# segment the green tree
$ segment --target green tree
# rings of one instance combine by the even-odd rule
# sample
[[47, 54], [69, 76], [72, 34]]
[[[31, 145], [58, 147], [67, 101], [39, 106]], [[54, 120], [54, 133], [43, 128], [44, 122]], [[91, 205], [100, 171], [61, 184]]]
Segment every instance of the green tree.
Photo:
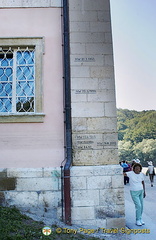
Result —
[[118, 147], [119, 151], [119, 157], [120, 161], [122, 160], [126, 160], [130, 161], [135, 158], [139, 158], [140, 159], [143, 166], [147, 166], [147, 161], [152, 160], [155, 164], [156, 166], [156, 146], [155, 142], [156, 140], [156, 112], [155, 110], [143, 111], [139, 112], [126, 109], [117, 109], [118, 131], [118, 137], [119, 143]]
[[119, 109], [117, 110], [118, 130], [118, 139], [120, 140], [131, 141], [134, 143], [138, 143], [142, 141], [144, 139], [156, 139], [156, 111], [152, 110], [148, 111], [136, 112], [138, 111], [132, 111], [125, 109]]
[[140, 159], [143, 166], [147, 166], [148, 165], [147, 162], [149, 161], [153, 161], [154, 165], [156, 165], [156, 139], [143, 139], [143, 141], [137, 144], [133, 147], [133, 152], [135, 153], [136, 157]]
[[131, 161], [134, 157], [135, 156], [133, 152], [133, 145], [131, 141], [119, 141], [118, 143], [118, 147], [119, 157], [120, 161], [124, 161], [123, 160], [127, 161]]
[[129, 141], [136, 142], [136, 143], [140, 142], [144, 139], [156, 139], [156, 112], [147, 112], [142, 115], [143, 116], [137, 117], [136, 117], [130, 121], [127, 121], [127, 123], [128, 127], [126, 132], [124, 136], [124, 140]]

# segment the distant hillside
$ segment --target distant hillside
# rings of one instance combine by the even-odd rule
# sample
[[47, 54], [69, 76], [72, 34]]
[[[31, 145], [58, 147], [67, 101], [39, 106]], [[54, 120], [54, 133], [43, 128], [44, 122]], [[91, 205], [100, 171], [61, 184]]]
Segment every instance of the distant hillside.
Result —
[[144, 139], [156, 139], [156, 112], [155, 110], [143, 111], [140, 112], [132, 110], [124, 109], [117, 109], [118, 129], [118, 139], [121, 140], [129, 141], [139, 143], [137, 142], [141, 142]]
[[122, 160], [131, 161], [134, 159], [139, 158], [143, 166], [147, 166], [148, 165], [148, 161], [153, 161], [153, 162], [156, 167], [156, 112], [155, 110], [145, 111], [140, 112], [132, 110], [124, 109], [117, 109], [118, 129], [118, 138], [119, 160], [122, 161]]

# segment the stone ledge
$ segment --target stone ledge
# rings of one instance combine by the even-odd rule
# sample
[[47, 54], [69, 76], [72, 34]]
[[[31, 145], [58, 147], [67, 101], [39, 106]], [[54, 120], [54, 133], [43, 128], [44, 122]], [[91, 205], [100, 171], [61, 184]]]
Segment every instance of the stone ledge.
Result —
[[7, 171], [7, 177], [25, 178], [27, 178], [42, 177], [43, 175], [43, 169], [41, 168], [8, 168]]
[[61, 176], [61, 171], [60, 167], [47, 167], [45, 168], [14, 168], [0, 169], [0, 176], [2, 175], [6, 175], [8, 177], [25, 178], [43, 178], [47, 177], [52, 178], [60, 178]]
[[83, 176], [87, 177], [88, 176], [106, 176], [110, 175], [111, 176], [118, 175], [122, 175], [122, 168], [118, 165], [101, 165], [97, 166], [72, 166], [70, 171], [71, 175], [71, 177], [76, 177]]

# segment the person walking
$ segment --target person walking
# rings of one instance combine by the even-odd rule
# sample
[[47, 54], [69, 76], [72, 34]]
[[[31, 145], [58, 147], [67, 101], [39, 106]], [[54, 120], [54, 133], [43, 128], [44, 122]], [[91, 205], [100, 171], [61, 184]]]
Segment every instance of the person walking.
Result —
[[141, 164], [137, 163], [133, 165], [133, 171], [125, 172], [124, 175], [129, 177], [130, 189], [130, 193], [133, 201], [135, 205], [136, 215], [136, 224], [137, 226], [141, 226], [145, 224], [143, 220], [142, 221], [143, 205], [143, 197], [144, 199], [146, 195], [145, 190], [144, 176], [142, 172], [142, 168]]
[[150, 184], [151, 182], [151, 187], [153, 187], [154, 178], [155, 174], [154, 165], [153, 167], [153, 162], [152, 161], [148, 162], [149, 167], [148, 165], [148, 170], [147, 170], [149, 174]]
[[[133, 170], [131, 169], [131, 165], [127, 162], [125, 160], [121, 162], [120, 161], [120, 165], [123, 169], [123, 173], [126, 172]], [[124, 176], [124, 185], [126, 185], [126, 183], [129, 183], [129, 177], [128, 176]]]

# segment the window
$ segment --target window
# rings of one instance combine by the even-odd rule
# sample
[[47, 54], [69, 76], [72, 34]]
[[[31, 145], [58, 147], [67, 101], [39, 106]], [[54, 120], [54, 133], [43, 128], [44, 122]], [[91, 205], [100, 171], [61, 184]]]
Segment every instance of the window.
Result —
[[8, 49], [2, 48], [0, 52], [0, 112], [9, 112], [13, 113], [24, 112], [35, 112], [34, 105], [34, 99], [35, 93], [34, 88], [35, 74], [35, 54], [34, 49], [32, 50], [26, 47], [26, 49], [22, 49], [19, 47], [16, 49], [12, 49], [10, 46]]
[[11, 38], [13, 39], [5, 38], [1, 38], [0, 41], [0, 122], [22, 122], [37, 122], [42, 122], [44, 114], [42, 112], [42, 92], [41, 69], [41, 62], [43, 51], [43, 38]]

